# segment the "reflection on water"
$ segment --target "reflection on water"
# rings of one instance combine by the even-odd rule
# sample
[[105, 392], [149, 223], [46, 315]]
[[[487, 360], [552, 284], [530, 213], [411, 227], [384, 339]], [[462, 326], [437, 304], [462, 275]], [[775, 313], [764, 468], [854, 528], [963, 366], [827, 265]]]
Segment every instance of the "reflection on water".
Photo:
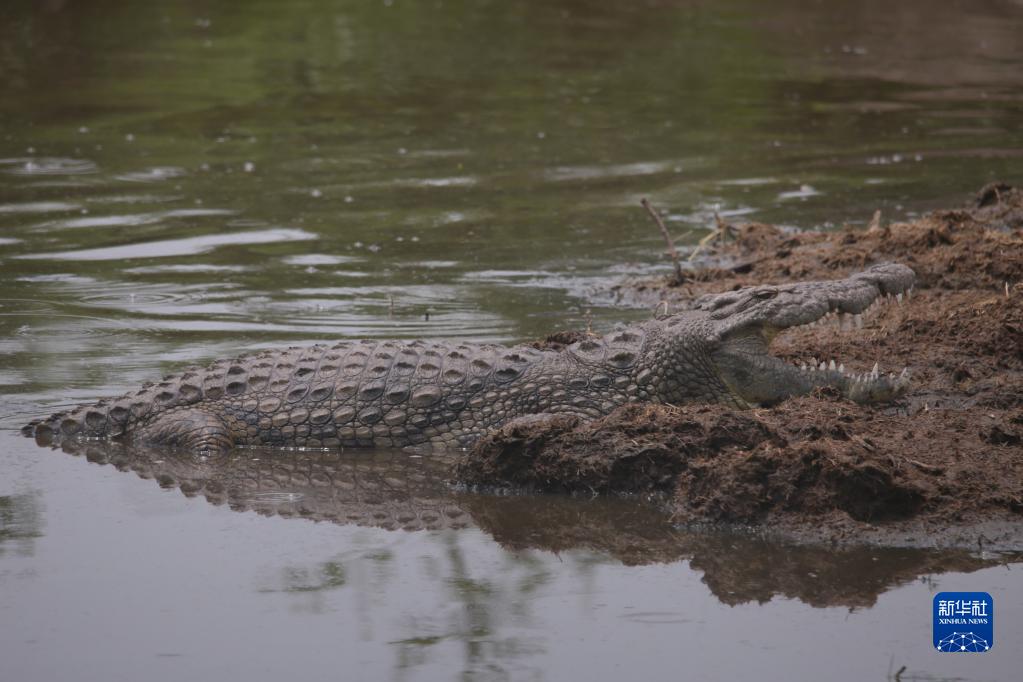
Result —
[[[942, 672], [966, 679], [1010, 679], [1015, 662], [1009, 648], [979, 663], [934, 660], [926, 635], [933, 591], [984, 586], [999, 600], [1003, 632], [1016, 630], [1012, 593], [1017, 556], [973, 553], [790, 547], [747, 535], [686, 532], [670, 527], [656, 510], [637, 501], [478, 496], [451, 490], [444, 482], [441, 461], [383, 452], [351, 454], [246, 451], [211, 460], [116, 448], [86, 448], [75, 456], [38, 448], [27, 439], [0, 432], [0, 462], [15, 478], [0, 480], [0, 495], [43, 487], [47, 518], [33, 554], [0, 556], [0, 609], [19, 617], [0, 619], [0, 665], [7, 680], [75, 679], [75, 670], [134, 679], [178, 680], [222, 664], [243, 679], [278, 679], [301, 667], [307, 679], [335, 679], [339, 664], [367, 679], [570, 679], [619, 680], [623, 669], [655, 679], [685, 668], [694, 679], [752, 679], [766, 667], [796, 665], [807, 672], [798, 679], [883, 679], [891, 658], [922, 674]], [[465, 527], [425, 530], [437, 509], [453, 513]]]
[[[987, 567], [1023, 560], [1023, 554], [865, 547], [835, 548], [784, 544], [755, 534], [717, 531], [696, 532], [675, 528], [652, 503], [616, 498], [583, 499], [548, 496], [472, 494], [450, 485], [452, 455], [413, 456], [403, 451], [352, 452], [241, 450], [216, 458], [108, 444], [67, 444], [64, 450], [94, 463], [111, 465], [190, 496], [240, 512], [253, 511], [262, 515], [373, 527], [399, 532], [480, 529], [511, 553], [510, 560], [527, 559], [530, 549], [559, 553], [585, 549], [629, 566], [686, 561], [701, 573], [708, 588], [723, 604], [762, 603], [781, 596], [816, 606], [870, 607], [882, 593], [918, 577], [952, 571], [967, 573]], [[277, 577], [277, 586], [263, 586], [260, 591], [303, 592], [336, 589], [349, 584], [343, 557], [315, 566], [293, 566]], [[458, 598], [486, 602], [488, 579], [473, 577], [475, 573], [460, 557], [454, 536], [448, 536], [448, 586]], [[520, 589], [527, 592], [541, 575], [520, 578]]]
[[43, 518], [40, 506], [40, 496], [37, 491], [12, 495], [0, 495], [0, 559], [8, 550], [23, 556], [31, 556], [34, 552], [34, 539], [42, 535], [43, 527]]
[[281, 585], [277, 588], [265, 587], [258, 591], [265, 593], [280, 591], [290, 593], [296, 593], [313, 592], [336, 589], [346, 585], [346, 572], [342, 563], [335, 561], [329, 561], [323, 563], [313, 571], [303, 567], [290, 567], [284, 570], [280, 578]]

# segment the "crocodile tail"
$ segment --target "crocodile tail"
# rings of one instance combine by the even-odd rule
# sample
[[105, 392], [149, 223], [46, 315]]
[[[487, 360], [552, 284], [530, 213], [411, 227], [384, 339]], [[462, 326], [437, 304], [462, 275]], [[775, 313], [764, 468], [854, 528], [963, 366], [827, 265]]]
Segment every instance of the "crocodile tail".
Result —
[[69, 412], [56, 413], [47, 418], [33, 420], [26, 425], [21, 430], [22, 434], [27, 437], [33, 438], [41, 445], [59, 444], [61, 439], [61, 429], [60, 425], [63, 420], [69, 416]]
[[57, 445], [66, 439], [93, 439], [114, 437], [123, 433], [123, 425], [128, 415], [127, 409], [122, 405], [101, 401], [95, 404], [79, 406], [69, 411], [58, 412], [47, 418], [34, 420], [22, 428], [22, 435], [34, 438], [41, 445]]
[[37, 436], [37, 434], [52, 433], [52, 427], [47, 424], [48, 420], [42, 419], [35, 419], [30, 422], [21, 428], [21, 433], [23, 436], [32, 438]]

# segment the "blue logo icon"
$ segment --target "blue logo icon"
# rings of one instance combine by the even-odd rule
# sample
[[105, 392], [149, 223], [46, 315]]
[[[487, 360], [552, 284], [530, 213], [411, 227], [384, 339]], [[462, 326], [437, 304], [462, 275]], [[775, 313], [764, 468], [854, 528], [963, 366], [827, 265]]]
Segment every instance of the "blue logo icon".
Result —
[[992, 596], [985, 592], [940, 592], [933, 598], [933, 643], [937, 651], [955, 653], [980, 653], [990, 650], [994, 644], [993, 632], [994, 620], [994, 606]]

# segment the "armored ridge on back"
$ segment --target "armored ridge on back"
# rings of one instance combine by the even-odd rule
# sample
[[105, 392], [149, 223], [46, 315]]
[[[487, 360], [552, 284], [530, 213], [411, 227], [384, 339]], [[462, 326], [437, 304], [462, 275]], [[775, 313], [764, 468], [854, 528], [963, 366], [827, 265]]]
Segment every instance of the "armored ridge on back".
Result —
[[419, 341], [345, 341], [335, 344], [267, 351], [188, 369], [120, 397], [78, 407], [29, 424], [22, 431], [42, 444], [58, 444], [65, 439], [112, 439], [212, 453], [243, 446], [330, 448], [345, 447], [397, 447], [427, 443], [462, 447], [517, 418], [546, 413], [567, 413], [593, 419], [625, 403], [642, 401], [663, 403], [718, 402], [742, 408], [773, 403], [829, 385], [856, 402], [886, 401], [902, 394], [908, 386], [908, 373], [883, 375], [877, 369], [855, 375], [834, 364], [796, 367], [767, 354], [772, 338], [784, 329], [815, 323], [831, 315], [840, 315], [849, 327], [859, 327], [860, 315], [883, 297], [901, 297], [912, 289], [914, 272], [901, 264], [880, 264], [845, 279], [748, 288], [697, 298], [686, 311], [634, 325], [554, 351], [529, 347]]

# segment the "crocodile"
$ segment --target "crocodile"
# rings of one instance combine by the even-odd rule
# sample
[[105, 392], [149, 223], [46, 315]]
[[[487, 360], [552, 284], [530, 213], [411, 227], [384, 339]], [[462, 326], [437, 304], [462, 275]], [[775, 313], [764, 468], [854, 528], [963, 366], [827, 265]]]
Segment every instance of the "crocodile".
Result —
[[42, 444], [59, 445], [63, 439], [106, 439], [217, 454], [240, 446], [312, 448], [438, 446], [463, 448], [513, 420], [560, 413], [596, 419], [629, 402], [688, 403], [722, 403], [739, 408], [765, 406], [827, 386], [858, 403], [890, 401], [906, 391], [910, 376], [880, 373], [878, 366], [856, 374], [834, 363], [797, 366], [768, 354], [772, 339], [783, 330], [840, 317], [844, 327], [861, 326], [863, 314], [880, 301], [910, 293], [916, 275], [904, 264], [882, 263], [843, 279], [750, 287], [696, 298], [677, 312], [618, 328], [601, 337], [591, 335], [560, 349], [435, 341], [360, 340], [265, 351], [188, 368], [128, 394], [77, 407], [28, 424], [22, 431]]

